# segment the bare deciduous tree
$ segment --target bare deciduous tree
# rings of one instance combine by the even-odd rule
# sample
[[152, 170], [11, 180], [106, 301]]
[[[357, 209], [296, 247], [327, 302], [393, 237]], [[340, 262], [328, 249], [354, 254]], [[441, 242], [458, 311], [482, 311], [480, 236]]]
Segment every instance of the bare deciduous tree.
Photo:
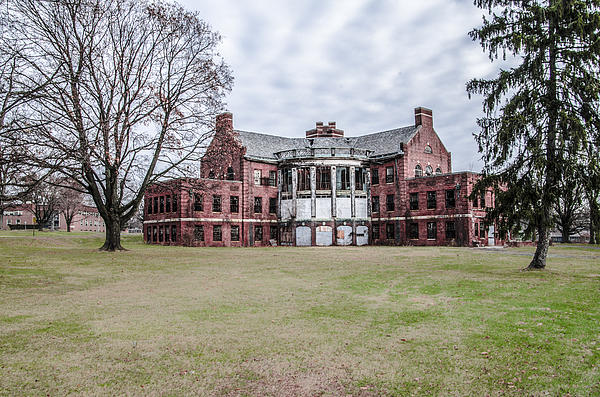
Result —
[[26, 139], [40, 151], [33, 159], [36, 166], [54, 168], [91, 196], [106, 224], [106, 241], [101, 249], [111, 251], [121, 249], [120, 230], [137, 211], [147, 186], [166, 176], [176, 176], [186, 162], [197, 161], [210, 136], [212, 119], [221, 109], [223, 96], [230, 88], [232, 79], [229, 68], [223, 62], [216, 49], [220, 39], [198, 15], [177, 5], [160, 1], [128, 0], [22, 0], [8, 2], [7, 13], [12, 27], [11, 34], [21, 43], [29, 63], [27, 69], [32, 75], [31, 81], [48, 81], [39, 92], [36, 101], [27, 103], [26, 117], [20, 123], [34, 126]]

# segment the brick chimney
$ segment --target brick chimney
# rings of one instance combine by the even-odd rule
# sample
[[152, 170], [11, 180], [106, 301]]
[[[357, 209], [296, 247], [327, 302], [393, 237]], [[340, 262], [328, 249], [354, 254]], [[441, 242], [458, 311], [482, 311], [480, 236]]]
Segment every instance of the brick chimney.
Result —
[[415, 115], [415, 126], [433, 127], [433, 123], [432, 110], [427, 108], [422, 107], [418, 107], [414, 109]]
[[228, 112], [224, 112], [216, 116], [216, 126], [215, 128], [217, 132], [223, 132], [232, 131], [233, 129], [233, 117], [232, 113]]
[[340, 138], [344, 136], [344, 131], [336, 128], [336, 122], [330, 121], [325, 127], [324, 123], [319, 121], [320, 122], [316, 122], [316, 128], [311, 130], [306, 131], [306, 138], [334, 137], [340, 137]]

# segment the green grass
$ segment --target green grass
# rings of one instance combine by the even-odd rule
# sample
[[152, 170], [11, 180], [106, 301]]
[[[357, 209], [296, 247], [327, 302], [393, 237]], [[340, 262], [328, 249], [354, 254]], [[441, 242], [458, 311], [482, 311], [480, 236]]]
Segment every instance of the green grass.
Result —
[[242, 249], [144, 246], [140, 236], [125, 236], [123, 243], [130, 251], [118, 253], [97, 252], [103, 236], [90, 234], [0, 232], [0, 394], [5, 395], [282, 395], [460, 395], [600, 395], [600, 249], [583, 246], [552, 246], [545, 272], [521, 272], [534, 248], [505, 249], [496, 251], [462, 248], [371, 247], [285, 248]]

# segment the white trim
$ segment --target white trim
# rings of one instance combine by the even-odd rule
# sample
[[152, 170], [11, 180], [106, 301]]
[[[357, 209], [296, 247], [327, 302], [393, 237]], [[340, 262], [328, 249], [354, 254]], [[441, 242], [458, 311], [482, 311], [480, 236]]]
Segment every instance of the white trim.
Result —
[[[232, 223], [278, 223], [279, 220], [247, 219], [234, 218], [230, 219], [218, 218], [167, 218], [169, 219], [151, 220], [147, 220], [142, 223], [147, 224], [165, 223], [180, 222], [209, 222]], [[374, 222], [396, 220], [415, 220], [438, 219], [469, 218], [481, 218], [472, 214], [457, 214], [455, 215], [428, 215], [409, 217], [395, 217], [357, 218], [346, 220], [350, 222], [353, 220], [358, 221], [369, 221]], [[330, 222], [338, 219], [310, 219], [301, 220], [297, 219], [296, 222], [309, 222], [313, 221], [320, 222]], [[285, 223], [290, 221], [281, 220]]]
[[231, 223], [277, 223], [277, 220], [246, 219], [240, 219], [208, 218], [168, 218], [170, 219], [151, 220], [147, 220], [142, 223], [147, 224], [168, 223], [177, 222], [208, 222]]

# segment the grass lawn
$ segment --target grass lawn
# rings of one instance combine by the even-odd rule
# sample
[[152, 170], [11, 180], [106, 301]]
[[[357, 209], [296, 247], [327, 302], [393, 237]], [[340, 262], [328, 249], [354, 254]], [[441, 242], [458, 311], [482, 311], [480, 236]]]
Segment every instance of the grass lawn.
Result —
[[600, 249], [582, 246], [552, 247], [545, 272], [519, 272], [530, 261], [533, 248], [490, 250], [462, 248], [369, 247], [291, 248], [195, 248], [144, 246], [140, 236], [123, 238], [128, 252], [106, 253], [96, 251], [103, 241], [101, 235], [56, 233], [0, 232], [0, 393], [4, 395], [278, 395], [460, 395], [600, 395]]

